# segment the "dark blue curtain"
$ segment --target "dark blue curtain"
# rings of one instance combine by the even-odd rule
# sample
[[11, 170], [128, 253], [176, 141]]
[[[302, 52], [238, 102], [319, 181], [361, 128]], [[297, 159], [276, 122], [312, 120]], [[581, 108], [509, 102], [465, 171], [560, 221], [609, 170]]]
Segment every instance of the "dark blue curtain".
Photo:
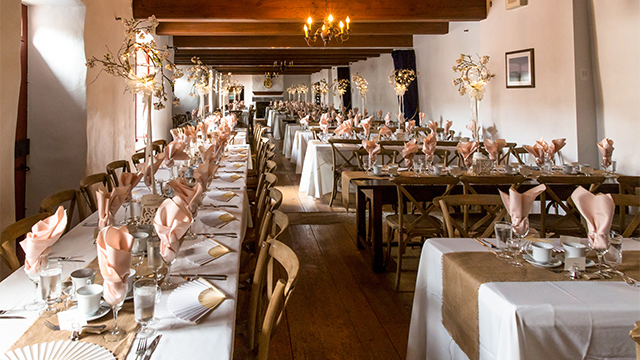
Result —
[[[418, 77], [410, 84], [408, 89], [404, 96], [404, 102], [403, 106], [406, 120], [420, 120], [418, 115], [419, 111], [418, 84]], [[417, 73], [415, 55], [414, 50], [395, 50], [392, 52], [392, 56], [394, 63], [394, 70], [405, 69], [413, 69]]]
[[337, 74], [338, 80], [346, 79], [350, 83], [346, 91], [342, 97], [343, 105], [348, 112], [352, 107], [351, 89], [350, 76], [350, 67], [337, 67]]

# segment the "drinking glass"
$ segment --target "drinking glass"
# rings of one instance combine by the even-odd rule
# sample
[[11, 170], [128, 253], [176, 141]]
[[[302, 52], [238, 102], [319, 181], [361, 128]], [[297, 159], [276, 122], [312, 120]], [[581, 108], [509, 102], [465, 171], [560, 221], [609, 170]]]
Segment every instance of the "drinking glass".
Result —
[[[114, 326], [111, 332], [104, 335], [104, 340], [107, 342], [115, 342], [123, 340], [126, 337], [127, 333], [125, 330], [118, 328], [117, 320], [118, 313], [121, 308], [126, 296], [122, 296], [122, 300], [118, 303], [114, 304], [110, 304], [111, 306], [114, 318]], [[128, 286], [127, 282], [124, 282], [124, 294], [128, 293]]]
[[[603, 269], [604, 258], [605, 254], [609, 251], [609, 248], [603, 249], [598, 248], [594, 248], [592, 243], [593, 242], [589, 241], [589, 245], [592, 250], [596, 253], [598, 262], [598, 271], [595, 272], [595, 274], [604, 279], [609, 279], [613, 277]], [[612, 237], [611, 236], [610, 239], [610, 244], [612, 239]]]
[[369, 155], [368, 156], [368, 166], [366, 170], [366, 172], [369, 176], [370, 175], [373, 173], [373, 169], [376, 163], [376, 159], [375, 156]]
[[160, 240], [156, 237], [152, 238], [149, 238], [147, 242], [147, 264], [149, 269], [153, 271], [153, 277], [156, 282], [160, 281], [158, 272], [162, 266], [163, 261], [160, 252], [161, 244]]
[[512, 256], [512, 260], [508, 263], [516, 267], [520, 267], [524, 264], [520, 261], [519, 256], [522, 250], [522, 249], [526, 247], [527, 243], [524, 239], [528, 235], [529, 231], [529, 226], [528, 219], [525, 219], [520, 227], [516, 228], [513, 228], [513, 235], [515, 235], [515, 238], [512, 237], [511, 241], [509, 244], [509, 249], [513, 251]]
[[40, 268], [45, 268], [48, 262], [47, 255], [41, 255], [37, 262], [39, 265], [41, 267], [36, 269], [31, 273], [26, 274], [35, 286], [34, 293], [34, 300], [30, 303], [24, 306], [24, 309], [28, 311], [37, 311], [41, 310], [45, 307], [45, 303], [42, 300], [39, 289], [39, 285], [40, 275], [39, 277]]
[[136, 271], [136, 274], [134, 280], [140, 279], [140, 275], [138, 273], [138, 268], [142, 263], [144, 259], [144, 252], [146, 249], [146, 242], [149, 237], [147, 233], [141, 232], [137, 232], [133, 234], [134, 243], [133, 241], [131, 256], [131, 266], [133, 266]]
[[494, 228], [495, 233], [497, 242], [497, 247], [501, 250], [497, 255], [499, 258], [507, 260], [512, 258], [509, 253], [508, 249], [508, 245], [512, 238], [512, 227], [511, 223], [507, 222], [500, 221], [495, 223]]
[[40, 271], [39, 275], [40, 279], [40, 289], [42, 298], [46, 301], [47, 306], [40, 314], [41, 317], [49, 317], [55, 315], [59, 310], [53, 306], [59, 299], [62, 293], [62, 265], [56, 261], [49, 261], [46, 267], [43, 267]]
[[162, 258], [164, 262], [167, 266], [167, 273], [161, 286], [162, 291], [163, 290], [172, 290], [176, 285], [171, 282], [171, 267], [175, 262], [176, 261], [180, 246], [182, 242], [182, 240], [176, 243], [175, 254], [175, 255], [171, 261], [168, 261], [163, 258]]
[[69, 306], [71, 301], [74, 294], [74, 289], [73, 282], [70, 280], [66, 280], [61, 283], [61, 293], [60, 300], [63, 304], [63, 308], [65, 311], [68, 310], [70, 306]]
[[616, 269], [622, 262], [622, 236], [620, 235], [616, 234], [611, 237], [610, 242], [610, 246], [605, 257], [606, 264], [607, 263], [615, 273], [618, 270]]
[[[132, 223], [133, 219], [133, 209], [131, 205], [131, 195], [129, 195], [125, 202], [122, 204], [124, 211], [124, 218], [120, 223], [120, 225], [127, 225]], [[129, 212], [129, 216], [127, 216], [128, 211]]]
[[156, 282], [151, 279], [143, 279], [135, 282], [133, 286], [134, 300], [134, 307], [135, 321], [142, 326], [138, 332], [140, 337], [145, 338], [155, 335], [156, 330], [147, 326], [152, 322], [154, 315], [157, 291], [156, 293]]
[[420, 175], [422, 172], [423, 167], [424, 163], [422, 158], [420, 157], [416, 157], [414, 160], [414, 170], [417, 175]]

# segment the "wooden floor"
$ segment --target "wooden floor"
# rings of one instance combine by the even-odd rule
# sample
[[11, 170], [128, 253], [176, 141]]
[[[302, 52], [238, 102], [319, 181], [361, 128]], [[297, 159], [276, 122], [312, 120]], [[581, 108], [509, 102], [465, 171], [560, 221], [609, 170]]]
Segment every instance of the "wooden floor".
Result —
[[[405, 260], [400, 291], [394, 291], [395, 265], [389, 265], [390, 271], [382, 274], [373, 273], [369, 255], [356, 247], [355, 213], [347, 213], [338, 200], [333, 207], [328, 207], [328, 197], [316, 200], [298, 192], [300, 176], [295, 174], [295, 167], [279, 153], [276, 159], [277, 164], [278, 188], [283, 192], [284, 200], [281, 209], [289, 215], [292, 224], [282, 240], [298, 254], [301, 265], [297, 286], [287, 307], [285, 317], [276, 331], [271, 343], [269, 359], [405, 359], [406, 348], [416, 274], [419, 249], [411, 250]], [[246, 359], [246, 352], [236, 346], [235, 359]], [[243, 323], [238, 323], [236, 333], [242, 337]]]

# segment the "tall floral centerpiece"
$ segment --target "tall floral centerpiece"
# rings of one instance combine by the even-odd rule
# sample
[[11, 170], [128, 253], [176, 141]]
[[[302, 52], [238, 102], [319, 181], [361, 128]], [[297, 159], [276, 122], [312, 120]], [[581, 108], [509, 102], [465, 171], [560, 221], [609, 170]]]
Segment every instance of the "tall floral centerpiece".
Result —
[[322, 103], [326, 103], [325, 100], [325, 96], [329, 91], [329, 86], [326, 80], [327, 79], [321, 79], [321, 80], [313, 84], [312, 87], [313, 91], [318, 94], [318, 93], [321, 94], [322, 98]]
[[399, 109], [398, 116], [404, 113], [404, 95], [408, 89], [409, 85], [416, 79], [417, 73], [412, 69], [398, 69], [392, 71], [392, 73], [389, 77], [389, 81], [394, 89], [399, 99]]
[[288, 100], [293, 100], [294, 98], [295, 93], [296, 95], [297, 90], [295, 85], [292, 85], [287, 88], [287, 92], [289, 96], [288, 95]]
[[347, 79], [339, 79], [341, 80], [334, 79], [334, 81], [332, 85], [333, 93], [334, 97], [336, 95], [336, 91], [338, 95], [339, 95], [341, 103], [340, 109], [341, 113], [344, 107], [344, 103], [343, 96], [346, 92], [351, 82]]
[[478, 118], [478, 113], [479, 103], [483, 98], [485, 90], [484, 86], [496, 76], [487, 69], [487, 64], [489, 61], [489, 56], [478, 56], [478, 60], [474, 61], [471, 55], [461, 54], [452, 68], [455, 73], [460, 72], [460, 77], [453, 80], [453, 85], [457, 87], [459, 95], [463, 96], [468, 92], [471, 99], [471, 109], [472, 115], [471, 120], [477, 124], [476, 128], [473, 134], [474, 140], [479, 141], [483, 127]]
[[362, 101], [362, 111], [364, 115], [364, 113], [366, 100], [366, 94], [368, 90], [368, 83], [366, 79], [365, 79], [357, 73], [355, 74], [354, 74], [352, 78], [355, 85], [361, 97]]
[[302, 84], [298, 84], [296, 88], [296, 92], [298, 93], [298, 100], [300, 100], [300, 94], [303, 94], [303, 97], [306, 102], [306, 95], [308, 92], [308, 86], [304, 83], [300, 83]]
[[[165, 86], [167, 82], [172, 88], [175, 83], [175, 79], [180, 78], [183, 74], [170, 59], [170, 54], [167, 47], [159, 49], [152, 35], [159, 23], [154, 15], [145, 20], [127, 19], [122, 19], [125, 30], [125, 39], [115, 55], [109, 50], [102, 58], [92, 57], [87, 60], [87, 67], [92, 68], [102, 65], [102, 70], [111, 75], [124, 78], [126, 85], [126, 89], [132, 93], [143, 95], [143, 100], [147, 121], [147, 128], [146, 161], [153, 169], [152, 141], [153, 143], [152, 130], [151, 106], [157, 110], [165, 108], [164, 102], [168, 101], [168, 94]], [[136, 64], [136, 56], [143, 56], [148, 60], [148, 64]], [[152, 188], [155, 195], [156, 193], [155, 180], [152, 175]], [[179, 104], [179, 98], [174, 98], [173, 104]], [[171, 72], [170, 76], [164, 73], [164, 69]], [[139, 68], [146, 68], [142, 72]], [[153, 97], [156, 101], [152, 102]]]
[[212, 104], [213, 76], [213, 73], [211, 68], [203, 63], [199, 58], [195, 56], [191, 58], [192, 66], [187, 69], [187, 79], [189, 82], [193, 82], [192, 88], [189, 95], [194, 97], [199, 95], [199, 114], [202, 119], [204, 119], [206, 114], [204, 112], [204, 99], [205, 95], [209, 94], [210, 111], [213, 111]]

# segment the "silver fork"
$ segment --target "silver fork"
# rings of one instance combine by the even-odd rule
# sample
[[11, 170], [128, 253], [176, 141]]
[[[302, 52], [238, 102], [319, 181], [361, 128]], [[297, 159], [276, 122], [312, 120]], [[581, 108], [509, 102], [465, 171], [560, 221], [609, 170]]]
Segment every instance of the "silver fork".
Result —
[[135, 354], [136, 354], [136, 360], [141, 358], [144, 354], [146, 352], [147, 346], [147, 338], [140, 338], [138, 344]]
[[2, 315], [6, 314], [9, 310], [0, 310], [0, 315]]

